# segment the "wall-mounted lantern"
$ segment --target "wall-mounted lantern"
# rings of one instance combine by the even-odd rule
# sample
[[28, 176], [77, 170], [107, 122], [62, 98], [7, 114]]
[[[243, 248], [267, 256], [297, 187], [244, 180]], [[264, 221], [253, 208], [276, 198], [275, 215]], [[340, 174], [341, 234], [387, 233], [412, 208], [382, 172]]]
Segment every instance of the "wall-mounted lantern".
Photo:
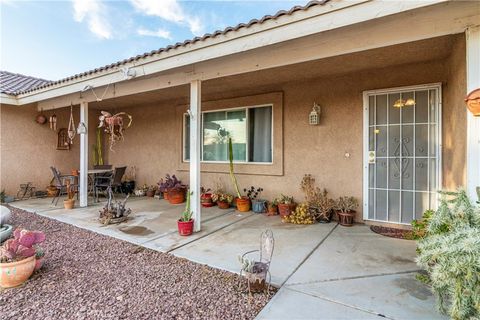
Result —
[[320, 121], [321, 108], [318, 104], [314, 102], [314, 104], [312, 110], [309, 115], [309, 124], [312, 125], [318, 125]]
[[480, 117], [480, 88], [477, 88], [469, 93], [466, 97], [465, 100], [468, 110], [476, 117]]

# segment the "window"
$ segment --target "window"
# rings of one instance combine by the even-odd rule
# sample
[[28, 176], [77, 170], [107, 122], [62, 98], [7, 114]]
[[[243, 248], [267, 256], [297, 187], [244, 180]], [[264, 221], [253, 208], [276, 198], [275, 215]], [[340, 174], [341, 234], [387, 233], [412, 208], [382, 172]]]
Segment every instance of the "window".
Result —
[[[228, 139], [232, 138], [234, 162], [272, 163], [272, 106], [260, 106], [258, 107], [250, 107], [217, 111], [208, 111], [202, 113], [202, 140], [201, 153], [202, 161], [209, 162], [228, 162]], [[189, 116], [185, 113], [184, 120], [184, 139], [183, 148], [185, 161], [189, 160], [190, 143], [189, 139], [190, 135], [190, 121]]]

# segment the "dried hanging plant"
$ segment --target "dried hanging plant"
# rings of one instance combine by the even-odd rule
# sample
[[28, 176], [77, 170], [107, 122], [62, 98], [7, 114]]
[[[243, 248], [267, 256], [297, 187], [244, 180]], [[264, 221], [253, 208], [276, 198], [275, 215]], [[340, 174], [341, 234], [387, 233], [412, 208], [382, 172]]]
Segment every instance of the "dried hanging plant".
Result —
[[[132, 116], [124, 112], [121, 112], [113, 115], [110, 113], [105, 111], [101, 111], [101, 115], [99, 118], [100, 122], [98, 128], [104, 127], [106, 132], [109, 136], [110, 150], [113, 151], [113, 147], [117, 141], [124, 140], [123, 134], [124, 130], [130, 127], [132, 122]], [[124, 122], [124, 117], [127, 117], [129, 120], [128, 124], [125, 127]]]
[[313, 214], [317, 221], [323, 221], [327, 222], [330, 221], [333, 209], [335, 204], [334, 200], [328, 197], [328, 193], [326, 189], [321, 189], [315, 186], [315, 180], [310, 174], [306, 174], [303, 178], [300, 185], [301, 189], [305, 194], [305, 199], [310, 209], [311, 214]]

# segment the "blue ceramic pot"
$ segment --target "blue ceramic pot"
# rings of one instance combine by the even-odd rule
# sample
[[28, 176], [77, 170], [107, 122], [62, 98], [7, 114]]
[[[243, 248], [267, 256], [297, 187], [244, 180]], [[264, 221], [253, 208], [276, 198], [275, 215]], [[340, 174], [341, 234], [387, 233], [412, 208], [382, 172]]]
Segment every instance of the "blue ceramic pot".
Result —
[[265, 213], [267, 210], [267, 201], [265, 200], [256, 200], [252, 201], [252, 210], [256, 213]]

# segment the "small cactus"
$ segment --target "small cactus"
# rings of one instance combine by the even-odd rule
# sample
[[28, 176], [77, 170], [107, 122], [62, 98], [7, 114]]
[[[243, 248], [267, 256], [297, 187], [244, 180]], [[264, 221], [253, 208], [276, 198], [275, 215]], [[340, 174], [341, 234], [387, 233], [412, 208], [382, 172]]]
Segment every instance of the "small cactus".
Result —
[[31, 231], [17, 228], [14, 232], [14, 238], [6, 241], [0, 249], [0, 262], [5, 263], [17, 261], [36, 255], [37, 250], [41, 250], [36, 245], [45, 241], [45, 233], [38, 231]]

